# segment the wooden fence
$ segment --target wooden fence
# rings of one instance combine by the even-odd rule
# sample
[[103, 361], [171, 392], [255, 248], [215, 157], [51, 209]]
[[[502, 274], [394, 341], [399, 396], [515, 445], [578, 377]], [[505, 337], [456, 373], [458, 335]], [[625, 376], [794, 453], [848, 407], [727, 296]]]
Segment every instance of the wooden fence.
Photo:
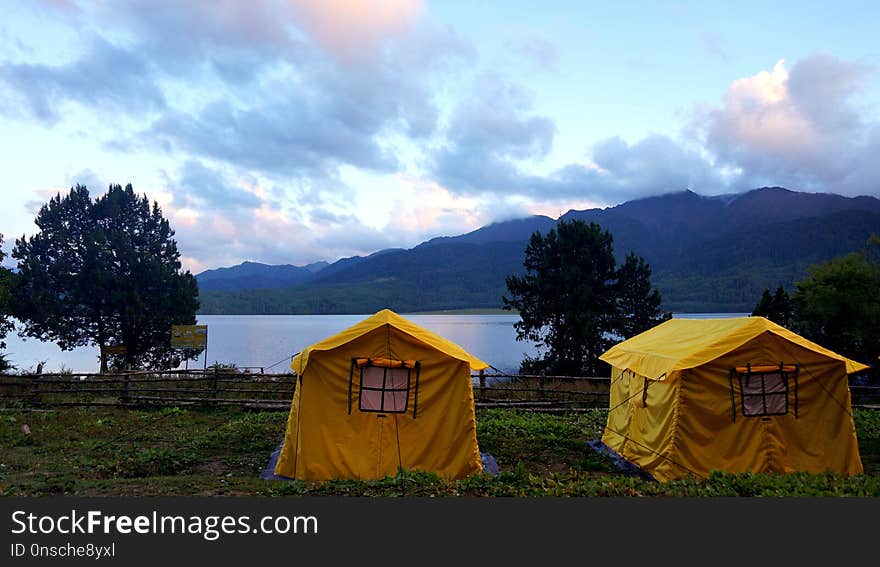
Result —
[[[296, 383], [293, 373], [271, 374], [210, 369], [177, 371], [151, 371], [110, 374], [71, 373], [59, 374], [0, 375], [0, 408], [86, 406], [104, 406], [129, 407], [155, 405], [174, 406], [202, 405], [207, 406], [231, 405], [254, 409], [289, 410]], [[558, 411], [566, 409], [607, 407], [609, 379], [550, 376], [531, 376], [480, 373], [473, 376], [475, 400], [478, 407], [512, 407]]]
[[166, 372], [134, 372], [115, 374], [52, 374], [30, 375], [0, 375], [0, 398], [5, 407], [114, 406], [136, 406], [159, 405], [173, 406], [202, 405], [215, 406], [232, 405], [257, 409], [289, 409], [295, 385], [292, 374], [256, 374], [222, 371], [187, 370]]
[[592, 377], [552, 376], [479, 373], [473, 376], [475, 402], [478, 407], [496, 408], [505, 407], [555, 412], [570, 411], [608, 407], [610, 378]]
[[[0, 375], [0, 407], [9, 409], [83, 406], [141, 407], [154, 405], [165, 406], [235, 406], [252, 409], [289, 411], [296, 383], [293, 373], [274, 374], [209, 369], [205, 370], [131, 372], [118, 374], [78, 374]], [[574, 411], [608, 407], [610, 378], [591, 377], [548, 376], [479, 373], [472, 376], [476, 407], [493, 408], [516, 408], [526, 410], [555, 412]], [[850, 386], [853, 406], [880, 408], [880, 386]]]

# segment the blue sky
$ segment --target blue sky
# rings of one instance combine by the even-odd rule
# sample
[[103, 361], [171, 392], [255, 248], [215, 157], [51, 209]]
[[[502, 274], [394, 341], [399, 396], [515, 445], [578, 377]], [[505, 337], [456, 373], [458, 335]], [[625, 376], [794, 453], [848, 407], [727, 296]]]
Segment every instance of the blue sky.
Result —
[[880, 9], [874, 2], [595, 2], [263, 0], [245, 2], [136, 0], [128, 2], [45, 0], [0, 3], [0, 163], [5, 177], [0, 222], [7, 252], [14, 238], [34, 233], [34, 214], [49, 197], [82, 182], [97, 196], [111, 183], [128, 184], [159, 203], [174, 228], [185, 266], [195, 272], [245, 261], [301, 264], [417, 244], [434, 236], [463, 233], [488, 223], [531, 214], [557, 216], [572, 208], [605, 207], [636, 198], [687, 189], [709, 196], [776, 184], [801, 191], [880, 195], [880, 44], [876, 40]]

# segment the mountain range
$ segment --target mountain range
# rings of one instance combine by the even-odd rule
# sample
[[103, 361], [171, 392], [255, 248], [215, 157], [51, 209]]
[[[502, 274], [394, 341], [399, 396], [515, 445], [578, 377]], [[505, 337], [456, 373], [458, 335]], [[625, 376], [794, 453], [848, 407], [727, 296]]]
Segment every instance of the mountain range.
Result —
[[602, 209], [571, 210], [556, 219], [541, 215], [494, 223], [462, 235], [434, 238], [409, 249], [385, 249], [373, 254], [302, 266], [244, 263], [197, 274], [203, 314], [368, 313], [385, 307], [404, 312], [474, 308], [500, 308], [507, 274], [521, 274], [524, 251], [531, 233], [550, 231], [559, 220], [579, 219], [599, 224], [613, 235], [615, 255], [621, 260], [630, 251], [643, 256], [652, 267], [654, 285], [662, 292], [664, 310], [679, 312], [750, 312], [764, 289], [781, 285], [791, 290], [795, 282], [805, 276], [809, 265], [860, 249], [872, 233], [880, 233], [880, 199], [869, 196], [851, 198], [833, 194], [795, 192], [781, 187], [765, 187], [744, 193], [709, 197], [686, 191], [645, 198]]

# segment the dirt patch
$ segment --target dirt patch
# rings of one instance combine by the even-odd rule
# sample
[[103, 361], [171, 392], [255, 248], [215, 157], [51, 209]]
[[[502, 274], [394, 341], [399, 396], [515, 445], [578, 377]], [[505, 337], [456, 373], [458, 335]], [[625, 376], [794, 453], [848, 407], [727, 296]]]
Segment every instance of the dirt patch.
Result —
[[215, 459], [191, 467], [192, 474], [195, 474], [201, 476], [210, 476], [221, 477], [228, 473], [227, 465], [221, 460]]

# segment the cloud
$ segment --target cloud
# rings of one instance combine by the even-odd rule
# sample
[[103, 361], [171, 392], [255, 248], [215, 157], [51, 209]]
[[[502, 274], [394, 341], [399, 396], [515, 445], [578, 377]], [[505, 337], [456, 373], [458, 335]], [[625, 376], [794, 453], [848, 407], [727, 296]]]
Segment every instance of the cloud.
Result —
[[306, 57], [304, 41], [295, 33], [297, 24], [288, 3], [276, 0], [255, 0], [247, 2], [219, 2], [208, 0], [193, 0], [185, 2], [145, 0], [136, 0], [129, 2], [111, 2], [94, 4], [90, 19], [123, 32], [129, 38], [126, 47], [152, 61], [163, 75], [181, 81], [185, 85], [214, 80], [221, 84], [248, 85], [279, 61], [297, 62]]
[[398, 183], [393, 190], [394, 197], [390, 204], [391, 229], [397, 231], [403, 242], [413, 245], [432, 237], [468, 232], [492, 220], [495, 210], [491, 207], [487, 207], [485, 200], [452, 194], [449, 190], [432, 180], [418, 175], [399, 175], [395, 177]]
[[332, 230], [324, 230], [315, 236], [314, 244], [322, 251], [329, 254], [331, 258], [345, 257], [355, 255], [366, 255], [376, 251], [384, 249], [401, 247], [402, 243], [395, 235], [388, 231], [367, 226], [358, 221], [354, 216], [346, 218], [347, 221], [333, 226]]
[[342, 164], [383, 172], [394, 171], [400, 166], [392, 153], [383, 143], [385, 133], [397, 131], [416, 137], [426, 136], [434, 130], [437, 114], [427, 87], [407, 79], [407, 75], [381, 70], [370, 75], [327, 73], [314, 73], [306, 83], [297, 81], [290, 75], [265, 85], [261, 99], [247, 105], [240, 105], [228, 100], [215, 101], [194, 113], [183, 111], [168, 111], [139, 137], [172, 150], [180, 149], [198, 155], [272, 173], [325, 176]]
[[631, 144], [618, 137], [607, 138], [596, 143], [589, 155], [593, 158], [582, 163], [570, 163], [545, 175], [521, 174], [511, 181], [511, 187], [517, 187], [508, 194], [522, 196], [534, 203], [541, 203], [541, 208], [547, 210], [553, 209], [553, 204], [572, 203], [589, 203], [593, 206], [605, 206], [648, 196], [690, 189], [702, 194], [726, 193], [730, 186], [710, 161], [695, 148], [691, 148], [667, 136], [653, 134]]
[[788, 78], [788, 92], [794, 105], [807, 120], [814, 124], [817, 131], [827, 134], [838, 132], [849, 133], [860, 127], [860, 119], [856, 110], [850, 102], [851, 97], [861, 89], [871, 69], [865, 65], [846, 62], [828, 55], [817, 54], [800, 61], [795, 64]]
[[290, 93], [280, 100], [267, 102], [258, 108], [238, 108], [225, 101], [213, 103], [195, 116], [182, 112], [167, 113], [143, 133], [145, 137], [173, 152], [178, 150], [264, 172], [284, 175], [323, 176], [341, 163], [379, 171], [391, 171], [397, 166], [395, 159], [383, 149], [373, 135], [377, 133], [373, 124], [358, 122], [358, 116], [332, 115], [310, 105], [321, 103], [304, 97], [297, 93]]
[[299, 222], [284, 215], [260, 217], [258, 209], [222, 210], [201, 210], [193, 212], [188, 209], [178, 209], [166, 206], [163, 211], [174, 229], [179, 248], [186, 260], [185, 267], [196, 273], [208, 267], [229, 266], [248, 260], [263, 262], [271, 264], [306, 263], [314, 256], [317, 260], [319, 255], [310, 242], [308, 227]]
[[309, 237], [316, 248], [325, 251], [324, 259], [330, 260], [345, 256], [366, 255], [381, 249], [392, 248], [408, 248], [436, 236], [465, 233], [491, 221], [495, 211], [479, 200], [451, 195], [447, 190], [430, 180], [416, 176], [397, 175], [393, 190], [382, 207], [382, 213], [386, 213], [390, 221], [385, 223], [375, 217], [377, 210], [366, 208], [350, 211], [337, 206], [333, 208], [318, 206], [310, 208], [306, 222], [310, 228]]
[[[163, 210], [176, 232], [176, 237], [185, 256], [185, 265], [195, 273], [213, 267], [236, 264], [248, 260], [272, 264], [290, 264], [301, 265], [319, 260], [335, 259], [344, 255], [367, 254], [373, 251], [372, 245], [390, 246], [395, 236], [364, 226], [353, 214], [330, 210], [339, 196], [322, 186], [316, 195], [310, 195], [311, 187], [266, 185], [265, 180], [218, 165], [210, 165], [191, 158], [172, 176], [166, 174], [162, 194], [167, 195]], [[340, 186], [337, 193], [345, 194], [347, 188]], [[300, 196], [294, 200], [287, 198], [291, 194]]]
[[[266, 0], [238, 2], [135, 0], [131, 2], [48, 2], [36, 9], [53, 11], [53, 26], [67, 21], [63, 40], [78, 39], [65, 60], [40, 60], [56, 48], [25, 54], [27, 44], [9, 50], [0, 67], [0, 88], [14, 96], [17, 106], [4, 105], [8, 114], [24, 111], [48, 126], [74, 116], [120, 127], [101, 149], [124, 150], [137, 159], [173, 160], [161, 200], [192, 266], [228, 265], [243, 260], [299, 264], [415, 244], [431, 237], [466, 232], [489, 222], [578, 203], [614, 204], [630, 199], [689, 188], [706, 195], [768, 184], [851, 193], [875, 192], [880, 170], [880, 128], [854, 105], [871, 69], [826, 55], [817, 55], [732, 82], [722, 100], [695, 112], [688, 138], [657, 134], [627, 140], [613, 135], [583, 148], [582, 158], [550, 163], [558, 123], [534, 109], [534, 93], [494, 71], [480, 71], [479, 53], [453, 31], [426, 21], [423, 1]], [[553, 41], [533, 35], [506, 44], [529, 67], [553, 68], [559, 55]], [[356, 208], [379, 195], [390, 222], [385, 227]], [[722, 38], [704, 35], [703, 46], [723, 59], [728, 56]], [[105, 189], [97, 174], [85, 169], [69, 180]], [[11, 27], [5, 45], [19, 41]]]
[[84, 185], [88, 190], [91, 199], [95, 200], [106, 193], [110, 184], [89, 168], [82, 170], [68, 178], [68, 182], [63, 186], [32, 188], [28, 192], [32, 198], [25, 201], [23, 209], [27, 217], [35, 218], [41, 208], [56, 196], [65, 197], [77, 185]]
[[236, 211], [202, 211], [194, 223], [179, 223], [179, 211], [170, 211], [168, 215], [176, 232], [176, 237], [187, 258], [187, 267], [195, 272], [211, 267], [234, 265], [246, 260], [272, 264], [285, 264], [302, 265], [321, 260], [333, 261], [342, 257], [368, 254], [377, 250], [401, 245], [394, 234], [364, 225], [353, 215], [336, 215], [334, 219], [325, 223], [305, 223], [293, 218], [283, 211], [264, 207], [255, 209]]
[[364, 0], [360, 1], [342, 0], [291, 0], [296, 16], [306, 31], [318, 45], [328, 50], [345, 61], [355, 63], [363, 61], [367, 57], [372, 56], [386, 39], [403, 34], [411, 28], [423, 11], [424, 6], [422, 0]]
[[[524, 218], [535, 215], [544, 215], [545, 211], [541, 209], [546, 203], [514, 197], [500, 196], [493, 196], [488, 199], [475, 211], [480, 219], [475, 228], [489, 224]], [[548, 216], [557, 217], [562, 215], [567, 210], [574, 207], [556, 207]], [[456, 233], [446, 233], [450, 235], [467, 232], [463, 230]]]
[[523, 176], [518, 161], [544, 158], [551, 149], [557, 126], [549, 118], [527, 114], [531, 106], [531, 96], [519, 87], [493, 75], [482, 75], [474, 87], [473, 94], [458, 105], [450, 118], [445, 143], [430, 156], [429, 166], [439, 182], [453, 192], [468, 193], [486, 193], [503, 192], [518, 189]]
[[176, 1], [172, 0], [132, 0], [125, 2], [76, 2], [65, 0], [42, 0], [38, 3], [48, 13], [81, 24], [92, 22], [96, 27], [109, 26], [130, 32], [142, 48], [154, 56], [173, 53], [184, 56], [182, 62], [195, 58], [218, 61], [229, 54], [229, 48], [239, 51], [256, 51], [266, 55], [271, 51], [288, 49], [302, 43], [304, 37], [309, 38], [312, 44], [338, 57], [361, 62], [368, 54], [373, 55], [388, 39], [404, 34], [416, 25], [424, 11], [423, 0], [253, 0], [246, 2], [203, 0]]
[[550, 150], [556, 130], [555, 124], [548, 118], [530, 114], [531, 100], [525, 91], [495, 76], [484, 76], [474, 90], [478, 93], [463, 101], [453, 113], [445, 132], [446, 140], [430, 156], [429, 167], [436, 180], [456, 195], [469, 195], [521, 197], [534, 201], [567, 202], [574, 200], [613, 204], [653, 194], [689, 189], [715, 193], [727, 188], [727, 184], [710, 160], [694, 148], [667, 136], [654, 134], [631, 144], [618, 137], [611, 137], [594, 144], [582, 163], [570, 163], [548, 173], [538, 174], [532, 165], [540, 163]]
[[556, 67], [559, 61], [559, 54], [557, 46], [551, 41], [544, 37], [537, 35], [522, 37], [512, 42], [509, 46], [513, 53], [530, 61], [538, 67], [542, 69], [552, 69]]
[[430, 83], [430, 68], [442, 68], [444, 60], [455, 59], [469, 51], [453, 34], [434, 29], [409, 43], [398, 44], [372, 64], [353, 69], [340, 69], [316, 56], [296, 66], [281, 62], [273, 72], [260, 80], [258, 89], [247, 88], [237, 97], [227, 97], [209, 102], [196, 110], [170, 109], [134, 139], [173, 152], [181, 151], [275, 175], [317, 177], [332, 176], [339, 166], [347, 165], [379, 172], [392, 172], [402, 167], [387, 139], [397, 133], [413, 140], [425, 139], [435, 131], [438, 113]]
[[788, 70], [782, 59], [772, 69], [732, 82], [718, 107], [710, 107], [697, 111], [692, 126], [709, 151], [717, 158], [718, 164], [738, 168], [743, 179], [752, 180], [753, 185], [774, 184], [809, 191], [829, 191], [852, 195], [876, 192], [875, 157], [880, 149], [878, 142], [880, 124], [865, 120], [852, 102], [873, 69], [861, 64], [844, 61], [830, 55], [816, 54], [798, 61]]
[[716, 192], [723, 184], [720, 176], [712, 164], [695, 149], [691, 149], [667, 136], [653, 134], [631, 145], [617, 137], [609, 138], [598, 143], [593, 148], [592, 157], [595, 168], [569, 172], [573, 178], [583, 177], [582, 182], [594, 199], [607, 201], [609, 196], [614, 195], [613, 202], [686, 189], [693, 189], [701, 193]]
[[[0, 83], [33, 115], [50, 124], [62, 117], [61, 106], [72, 101], [105, 117], [119, 112], [137, 123], [156, 117], [155, 128], [143, 130], [136, 143], [116, 138], [105, 147], [120, 150], [142, 149], [152, 142], [163, 144], [166, 150], [189, 149], [204, 157], [236, 161], [240, 155], [248, 167], [263, 167], [273, 159], [294, 164], [281, 172], [334, 168], [336, 161], [383, 171], [398, 166], [377, 140], [395, 131], [419, 139], [433, 134], [438, 116], [432, 83], [434, 74], [473, 50], [453, 33], [419, 21], [421, 2], [400, 0], [390, 2], [294, 1], [262, 0], [251, 3], [144, 1], [85, 4], [77, 16], [53, 4], [57, 18], [84, 26], [80, 34], [90, 46], [65, 63], [3, 63], [0, 67]], [[358, 53], [358, 65], [339, 65], [336, 47]], [[307, 41], [311, 34], [329, 43]], [[236, 126], [243, 135], [229, 136]], [[217, 121], [232, 120], [225, 128]], [[142, 137], [156, 133], [156, 141]]]
[[68, 185], [72, 187], [78, 184], [86, 186], [93, 197], [103, 194], [106, 191], [110, 184], [95, 172], [87, 167], [71, 176]]
[[48, 8], [69, 14], [79, 14], [80, 9], [75, 0], [38, 0], [38, 3], [44, 5]]
[[263, 200], [253, 193], [242, 188], [231, 185], [215, 170], [209, 168], [197, 160], [191, 159], [184, 162], [178, 186], [173, 192], [174, 200], [189, 208], [223, 210], [244, 208], [253, 209], [262, 206]]
[[[501, 200], [484, 201], [452, 196], [444, 188], [424, 178], [402, 177], [384, 208], [392, 221], [386, 224], [376, 223], [371, 210], [350, 208], [351, 196], [345, 197], [346, 187], [338, 183], [340, 195], [331, 195], [326, 187], [321, 198], [311, 202], [296, 198], [296, 207], [275, 207], [268, 198], [278, 192], [278, 188], [267, 189], [255, 180], [246, 180], [241, 184], [252, 184], [247, 190], [263, 200], [255, 207], [199, 206], [198, 199], [188, 187], [200, 181], [199, 187], [233, 186], [228, 177], [201, 163], [189, 163], [179, 172], [179, 179], [167, 180], [164, 193], [171, 196], [162, 207], [174, 228], [188, 268], [196, 272], [212, 267], [236, 264], [244, 259], [272, 264], [289, 264], [301, 265], [320, 260], [332, 261], [344, 257], [370, 254], [380, 249], [412, 247], [432, 237], [466, 233], [494, 220]], [[219, 200], [225, 197], [221, 190], [212, 197]], [[299, 188], [286, 188], [286, 194], [296, 193]]]
[[[94, 37], [89, 47], [81, 58], [70, 64], [64, 65], [5, 63], [0, 64], [0, 83], [18, 95], [19, 100], [25, 105], [33, 116], [44, 122], [53, 123], [61, 118], [60, 109], [63, 104], [71, 101], [83, 103], [106, 112], [119, 111], [133, 113], [160, 110], [166, 107], [165, 96], [152, 79], [151, 63], [135, 52], [120, 48], [99, 37]], [[8, 108], [6, 112], [14, 112], [15, 108]]]

